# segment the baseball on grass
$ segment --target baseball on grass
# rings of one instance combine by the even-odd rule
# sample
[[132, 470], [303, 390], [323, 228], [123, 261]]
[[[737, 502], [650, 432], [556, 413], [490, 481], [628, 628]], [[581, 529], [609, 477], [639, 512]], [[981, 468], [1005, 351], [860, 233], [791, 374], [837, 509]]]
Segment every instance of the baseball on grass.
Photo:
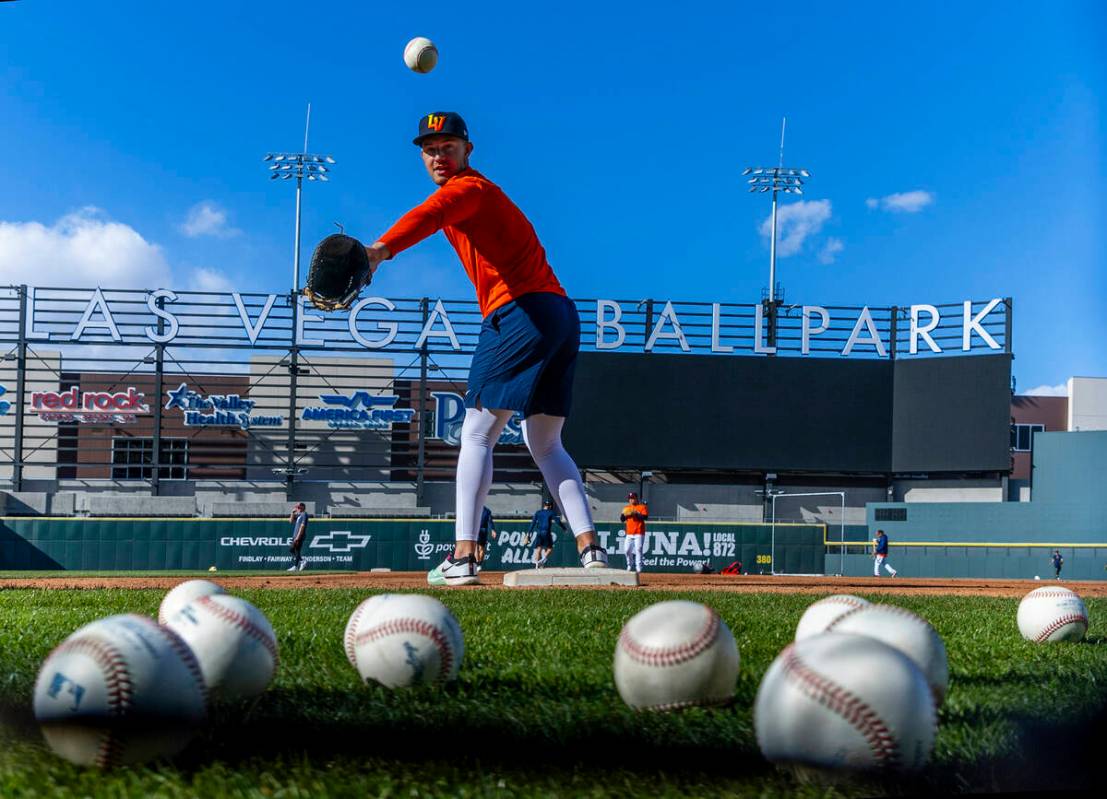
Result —
[[372, 616], [373, 609], [383, 602], [387, 602], [390, 597], [395, 596], [390, 594], [378, 594], [368, 598], [361, 602], [349, 617], [345, 630], [343, 639], [345, 652], [348, 660], [353, 667], [357, 670], [357, 660], [355, 648], [356, 637], [363, 627], [368, 624]]
[[406, 44], [404, 51], [404, 61], [407, 67], [416, 73], [428, 73], [433, 70], [437, 63], [438, 53], [436, 46], [428, 39], [424, 37], [415, 37]]
[[639, 612], [624, 625], [616, 647], [614, 662], [614, 676], [617, 690], [626, 704], [637, 710], [670, 710], [689, 706], [724, 704], [733, 698], [740, 660], [738, 648], [730, 629], [714, 610], [700, 603], [678, 600], [656, 603]]
[[192, 649], [198, 661], [206, 683], [213, 696], [227, 700], [250, 698], [260, 695], [273, 679], [279, 660], [276, 638], [272, 626], [262, 612], [246, 600], [223, 594], [200, 596], [182, 607], [168, 619], [167, 626], [181, 637]]
[[936, 732], [936, 712], [929, 687], [920, 669], [901, 652], [873, 638], [831, 632], [794, 642], [783, 650], [768, 669], [758, 690], [754, 711], [756, 737], [763, 755], [772, 762], [819, 769], [861, 771], [913, 771], [923, 766], [929, 758]]
[[354, 615], [363, 610], [364, 620], [352, 618], [346, 629], [352, 633], [353, 664], [364, 682], [376, 682], [388, 688], [399, 688], [422, 684], [441, 683], [455, 679], [464, 654], [464, 643], [460, 625], [450, 611], [438, 599], [423, 595], [385, 594], [359, 606]]
[[1079, 641], [1083, 639], [1088, 626], [1088, 616], [1086, 607], [1078, 595], [1069, 589], [1058, 586], [1045, 586], [1029, 592], [1021, 601], [1017, 613], [1017, 623], [1020, 632], [1025, 639], [1036, 642]]
[[103, 768], [146, 761], [175, 754], [185, 747], [206, 716], [206, 690], [201, 670], [191, 650], [174, 632], [146, 617], [130, 614], [113, 616], [90, 623], [74, 632], [44, 660], [36, 681], [33, 698], [33, 711], [51, 750], [72, 763]]
[[225, 594], [225, 590], [221, 586], [207, 580], [190, 580], [179, 584], [169, 591], [163, 599], [159, 607], [158, 622], [163, 624], [182, 607], [197, 598], [210, 595]]
[[942, 705], [948, 689], [949, 675], [947, 652], [943, 641], [934, 628], [923, 618], [905, 609], [890, 605], [877, 604], [866, 606], [842, 615], [828, 626], [826, 631], [867, 636], [879, 640], [900, 651], [909, 658], [920, 668], [930, 687], [936, 707]]
[[825, 632], [828, 626], [842, 616], [870, 604], [866, 599], [847, 594], [839, 594], [826, 597], [811, 604], [804, 613], [796, 627], [795, 640], [798, 641]]

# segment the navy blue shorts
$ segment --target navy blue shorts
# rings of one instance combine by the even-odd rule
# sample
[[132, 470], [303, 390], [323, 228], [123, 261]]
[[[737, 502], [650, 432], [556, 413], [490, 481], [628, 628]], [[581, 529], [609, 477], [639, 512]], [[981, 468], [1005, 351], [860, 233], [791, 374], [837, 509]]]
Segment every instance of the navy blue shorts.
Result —
[[573, 379], [580, 338], [580, 320], [574, 304], [567, 298], [556, 294], [543, 292], [524, 295], [500, 307], [484, 318], [477, 346], [472, 360], [465, 400], [466, 407], [518, 411], [525, 417], [538, 414], [567, 417], [570, 409]]
[[538, 549], [553, 548], [554, 544], [552, 534], [548, 533], [542, 534], [537, 532], [531, 542], [533, 548]]

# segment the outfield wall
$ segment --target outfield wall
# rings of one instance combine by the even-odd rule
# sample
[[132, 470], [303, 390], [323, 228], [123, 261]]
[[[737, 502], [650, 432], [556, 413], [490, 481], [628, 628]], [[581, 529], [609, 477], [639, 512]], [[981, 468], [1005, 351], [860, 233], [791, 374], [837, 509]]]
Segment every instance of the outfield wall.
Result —
[[[1107, 474], [1107, 431], [1037, 433], [1034, 437], [1033, 464], [1033, 488], [1030, 502], [964, 503], [871, 503], [867, 505], [868, 540], [881, 528], [887, 533], [890, 543], [889, 560], [906, 575], [942, 577], [1047, 578], [1054, 574], [1049, 562], [1053, 549], [1059, 549], [1064, 559], [1063, 578], [1107, 580], [1107, 518], [1103, 475]], [[847, 555], [847, 575], [872, 574], [872, 559], [851, 546]]]
[[[287, 521], [274, 519], [0, 518], [0, 570], [205, 570], [214, 565], [221, 570], [269, 570], [289, 568], [292, 559], [289, 552], [290, 526]], [[777, 572], [812, 574], [823, 573], [825, 526], [798, 524], [784, 525], [707, 523], [656, 523], [649, 530], [644, 558], [646, 570], [686, 573], [707, 562], [716, 571], [738, 559], [749, 573], [771, 572], [775, 558]], [[311, 569], [366, 571], [377, 567], [400, 571], [423, 571], [435, 566], [454, 544], [453, 520], [323, 520], [312, 520], [303, 552]], [[500, 522], [485, 565], [490, 570], [508, 570], [529, 567], [534, 551], [521, 544], [530, 522], [521, 520]], [[599, 539], [611, 554], [613, 566], [624, 567], [624, 545], [620, 522], [596, 522]], [[570, 535], [561, 533], [549, 565], [572, 566], [579, 565]]]

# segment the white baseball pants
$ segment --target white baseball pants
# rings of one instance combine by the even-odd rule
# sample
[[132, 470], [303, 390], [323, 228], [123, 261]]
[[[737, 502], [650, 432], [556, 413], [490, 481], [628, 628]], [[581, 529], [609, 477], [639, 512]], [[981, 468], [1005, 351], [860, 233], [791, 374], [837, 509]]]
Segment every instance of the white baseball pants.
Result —
[[638, 535], [625, 535], [627, 571], [642, 572], [642, 555], [645, 535]]
[[881, 564], [891, 575], [895, 576], [898, 572], [891, 565], [886, 562], [887, 555], [879, 554], [874, 557], [874, 576], [880, 577], [880, 570]]

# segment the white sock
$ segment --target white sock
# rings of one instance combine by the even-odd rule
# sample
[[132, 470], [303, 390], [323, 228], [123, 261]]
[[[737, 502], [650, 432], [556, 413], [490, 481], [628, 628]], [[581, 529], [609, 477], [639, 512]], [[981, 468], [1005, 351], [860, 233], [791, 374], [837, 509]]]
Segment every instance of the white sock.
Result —
[[457, 465], [455, 538], [459, 541], [477, 541], [481, 514], [492, 482], [493, 464], [492, 453], [500, 434], [514, 412], [507, 410], [467, 409], [460, 436], [461, 444]]
[[565, 418], [536, 413], [522, 422], [523, 437], [529, 450], [556, 502], [575, 536], [594, 531], [595, 527], [577, 466], [562, 445], [561, 432]]

